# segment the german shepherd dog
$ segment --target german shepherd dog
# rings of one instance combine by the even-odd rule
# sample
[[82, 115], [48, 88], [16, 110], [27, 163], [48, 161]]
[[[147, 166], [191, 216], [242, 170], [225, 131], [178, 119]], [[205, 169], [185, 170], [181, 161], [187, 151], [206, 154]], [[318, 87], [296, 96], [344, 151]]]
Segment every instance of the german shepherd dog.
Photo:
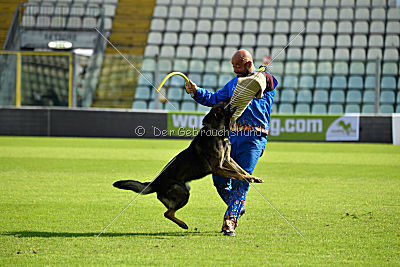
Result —
[[157, 193], [157, 197], [165, 206], [168, 210], [163, 215], [184, 229], [188, 229], [188, 226], [182, 221], [175, 217], [175, 212], [187, 204], [189, 197], [189, 187], [187, 183], [192, 180], [199, 179], [210, 174], [242, 180], [248, 182], [262, 183], [263, 180], [249, 174], [238, 165], [234, 160], [230, 158], [230, 150], [229, 133], [230, 119], [236, 109], [231, 110], [230, 104], [223, 102], [215, 104], [202, 121], [203, 126], [197, 135], [188, 147], [171, 160], [152, 183], [148, 182], [144, 183], [130, 180], [123, 180], [115, 182], [113, 186], [121, 189], [130, 190], [144, 194]]

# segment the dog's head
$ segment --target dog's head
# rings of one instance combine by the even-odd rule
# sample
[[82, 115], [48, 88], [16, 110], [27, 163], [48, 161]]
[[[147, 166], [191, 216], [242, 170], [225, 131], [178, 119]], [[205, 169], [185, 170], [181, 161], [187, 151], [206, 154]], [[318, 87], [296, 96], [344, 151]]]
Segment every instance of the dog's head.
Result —
[[232, 110], [231, 108], [230, 99], [227, 99], [229, 100], [218, 102], [220, 103], [215, 104], [209, 112], [203, 119], [203, 125], [208, 125], [212, 128], [220, 128], [225, 126], [225, 127], [229, 128], [230, 120], [232, 116], [235, 112], [237, 108], [235, 106]]

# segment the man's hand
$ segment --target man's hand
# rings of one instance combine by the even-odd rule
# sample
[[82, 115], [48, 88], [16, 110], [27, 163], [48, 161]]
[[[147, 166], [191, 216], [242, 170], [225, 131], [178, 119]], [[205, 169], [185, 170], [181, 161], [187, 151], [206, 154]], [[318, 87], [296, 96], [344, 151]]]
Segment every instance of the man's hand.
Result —
[[194, 96], [194, 95], [196, 92], [198, 87], [197, 86], [197, 85], [190, 80], [190, 83], [187, 83], [186, 81], [185, 86], [186, 92], [192, 96]]

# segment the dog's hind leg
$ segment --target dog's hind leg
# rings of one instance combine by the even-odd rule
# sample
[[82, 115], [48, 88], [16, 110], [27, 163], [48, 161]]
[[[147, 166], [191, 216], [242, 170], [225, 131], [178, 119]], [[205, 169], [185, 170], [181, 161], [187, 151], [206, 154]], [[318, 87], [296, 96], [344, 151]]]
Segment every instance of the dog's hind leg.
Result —
[[182, 221], [175, 217], [175, 214], [176, 210], [170, 209], [168, 209], [164, 214], [164, 216], [168, 219], [169, 219], [174, 222], [179, 226], [184, 229], [188, 229], [188, 226]]
[[170, 188], [163, 192], [158, 194], [157, 197], [165, 206], [168, 210], [164, 214], [164, 216], [174, 222], [182, 228], [184, 229], [188, 229], [188, 226], [182, 221], [175, 217], [175, 212], [186, 205], [189, 199], [189, 192], [188, 185], [182, 184], [173, 184]]

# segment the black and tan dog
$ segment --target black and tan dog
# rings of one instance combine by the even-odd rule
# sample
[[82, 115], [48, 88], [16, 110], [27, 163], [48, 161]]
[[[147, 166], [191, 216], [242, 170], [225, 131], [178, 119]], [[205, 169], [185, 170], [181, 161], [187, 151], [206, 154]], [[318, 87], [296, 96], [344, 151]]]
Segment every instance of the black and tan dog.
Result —
[[197, 135], [188, 147], [171, 160], [152, 183], [145, 183], [129, 180], [115, 181], [114, 186], [121, 189], [132, 190], [139, 193], [146, 194], [156, 192], [159, 200], [165, 205], [168, 210], [163, 215], [185, 229], [189, 227], [182, 221], [175, 217], [175, 212], [187, 204], [189, 197], [189, 187], [187, 183], [192, 180], [199, 179], [209, 174], [233, 178], [250, 182], [262, 183], [262, 180], [249, 174], [238, 165], [230, 156], [229, 127], [231, 117], [235, 110], [231, 110], [229, 105], [224, 102], [220, 102], [212, 107], [211, 111], [203, 118], [203, 126]]

